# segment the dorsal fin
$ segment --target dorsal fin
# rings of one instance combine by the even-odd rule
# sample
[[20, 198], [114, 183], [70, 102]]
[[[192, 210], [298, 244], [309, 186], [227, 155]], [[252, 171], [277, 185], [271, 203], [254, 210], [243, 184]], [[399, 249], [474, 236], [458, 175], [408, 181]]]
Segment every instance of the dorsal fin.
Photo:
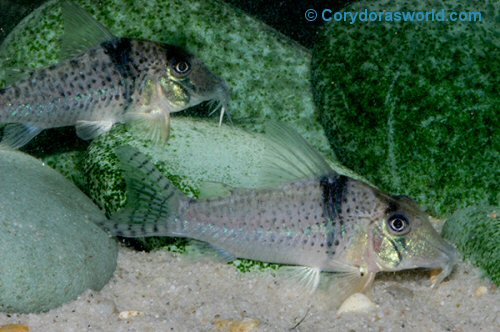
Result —
[[263, 185], [271, 186], [303, 179], [317, 178], [322, 176], [336, 174], [323, 157], [298, 133], [294, 129], [283, 123], [272, 121], [265, 125], [266, 145], [262, 168], [262, 177]]
[[95, 47], [103, 42], [111, 40], [115, 38], [113, 34], [103, 25], [95, 20], [92, 16], [83, 9], [77, 5], [67, 1], [62, 2], [62, 14], [64, 25], [64, 32], [62, 38], [61, 55], [61, 59], [69, 59], [74, 57], [87, 51], [87, 50]]

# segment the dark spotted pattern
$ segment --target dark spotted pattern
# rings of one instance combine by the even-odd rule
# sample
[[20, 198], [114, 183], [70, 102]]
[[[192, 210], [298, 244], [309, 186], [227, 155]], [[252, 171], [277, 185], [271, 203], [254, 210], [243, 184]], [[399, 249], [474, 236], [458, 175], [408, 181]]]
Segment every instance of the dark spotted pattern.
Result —
[[[157, 77], [166, 64], [166, 58], [163, 45], [121, 38], [104, 43], [100, 46], [71, 60], [31, 73], [29, 77], [6, 89], [0, 96], [0, 122], [28, 122], [40, 128], [47, 128], [74, 125], [78, 120], [95, 121], [105, 120], [114, 122], [123, 121], [123, 116], [132, 104], [141, 101], [141, 92], [145, 80]], [[140, 55], [141, 64], [137, 63], [136, 55]], [[150, 59], [147, 63], [144, 59]]]
[[[324, 265], [324, 261], [328, 258], [326, 243], [332, 245], [339, 244], [333, 238], [327, 239], [330, 234], [335, 234], [330, 228], [331, 222], [327, 215], [328, 208], [325, 206], [324, 189], [319, 180], [300, 181], [288, 184], [277, 190], [254, 191], [250, 190], [236, 191], [230, 198], [198, 201], [191, 204], [185, 217], [183, 230], [188, 237], [212, 243], [238, 257], [274, 262], [304, 265]], [[333, 194], [333, 183], [330, 189]], [[343, 187], [341, 179], [339, 183]]]

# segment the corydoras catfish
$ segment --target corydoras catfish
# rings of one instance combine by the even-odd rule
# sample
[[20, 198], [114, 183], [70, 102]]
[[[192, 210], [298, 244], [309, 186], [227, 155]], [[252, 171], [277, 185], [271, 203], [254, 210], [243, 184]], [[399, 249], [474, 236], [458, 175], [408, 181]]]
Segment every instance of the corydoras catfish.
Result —
[[[353, 292], [367, 290], [378, 272], [420, 268], [443, 269], [435, 280], [435, 285], [449, 275], [456, 261], [456, 249], [442, 239], [429, 222], [429, 216], [407, 197], [389, 195], [361, 181], [336, 173], [322, 157], [297, 133], [286, 126], [273, 123], [266, 127], [266, 162], [262, 174], [268, 186], [257, 189], [233, 189], [221, 197], [206, 199], [189, 199], [171, 184], [155, 167], [147, 157], [129, 146], [120, 147], [117, 151], [126, 178], [128, 206], [100, 225], [115, 235], [127, 237], [160, 236], [183, 237], [205, 242], [228, 258], [243, 258], [289, 265], [308, 290], [315, 290], [319, 283], [320, 275], [334, 277], [342, 286], [339, 292], [346, 296]], [[340, 283], [340, 279], [350, 281]]]
[[69, 2], [62, 2], [62, 13], [64, 24], [61, 52], [62, 61], [49, 67], [33, 71], [0, 91], [0, 123], [5, 123], [2, 145], [17, 148], [26, 144], [43, 129], [76, 125], [77, 135], [84, 140], [92, 139], [109, 130], [115, 123], [132, 121], [145, 124], [152, 139], [156, 142], [165, 142], [169, 137], [170, 114], [209, 100], [221, 107], [221, 121], [228, 99], [228, 88], [224, 81], [211, 73], [199, 59], [176, 46], [148, 41], [116, 37], [81, 8]]

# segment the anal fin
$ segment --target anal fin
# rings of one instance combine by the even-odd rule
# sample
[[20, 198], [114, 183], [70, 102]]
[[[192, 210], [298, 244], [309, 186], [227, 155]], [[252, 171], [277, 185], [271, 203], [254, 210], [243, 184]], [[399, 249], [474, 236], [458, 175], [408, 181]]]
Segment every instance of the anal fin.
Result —
[[85, 121], [81, 120], [76, 122], [76, 132], [79, 137], [84, 140], [89, 140], [93, 139], [102, 134], [110, 130], [114, 123], [114, 122], [108, 120], [104, 121]]
[[32, 139], [42, 131], [43, 129], [34, 126], [30, 124], [12, 123], [14, 124], [8, 124], [4, 127], [3, 131], [3, 135], [2, 139], [0, 143], [0, 148], [6, 148], [17, 149], [25, 145]]

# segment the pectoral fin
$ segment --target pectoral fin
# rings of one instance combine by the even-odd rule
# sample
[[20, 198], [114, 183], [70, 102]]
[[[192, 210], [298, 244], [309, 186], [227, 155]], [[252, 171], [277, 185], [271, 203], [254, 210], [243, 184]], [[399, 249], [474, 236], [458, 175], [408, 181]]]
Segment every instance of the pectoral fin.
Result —
[[278, 275], [290, 281], [297, 286], [300, 291], [308, 294], [312, 294], [317, 288], [319, 284], [321, 271], [320, 269], [315, 267], [299, 266], [286, 266], [280, 268]]
[[349, 296], [357, 292], [365, 292], [369, 290], [374, 278], [375, 273], [364, 272], [359, 268], [341, 268], [342, 272], [322, 272], [319, 268], [303, 266], [288, 266], [278, 269], [278, 276], [283, 277], [297, 287], [297, 292], [301, 292], [305, 295], [309, 295], [313, 293], [317, 290], [322, 296], [326, 296], [326, 302], [336, 305], [340, 304]]
[[7, 148], [16, 149], [21, 147], [28, 143], [32, 139], [43, 130], [30, 124], [16, 124], [8, 124], [4, 127], [3, 131], [3, 135], [2, 139], [0, 143], [0, 148]]
[[163, 111], [158, 110], [148, 113], [143, 112], [141, 113], [137, 112], [129, 115], [132, 117], [134, 129], [135, 133], [142, 136], [146, 139], [151, 140], [155, 144], [164, 144], [167, 142], [170, 135], [170, 113], [167, 111]]

